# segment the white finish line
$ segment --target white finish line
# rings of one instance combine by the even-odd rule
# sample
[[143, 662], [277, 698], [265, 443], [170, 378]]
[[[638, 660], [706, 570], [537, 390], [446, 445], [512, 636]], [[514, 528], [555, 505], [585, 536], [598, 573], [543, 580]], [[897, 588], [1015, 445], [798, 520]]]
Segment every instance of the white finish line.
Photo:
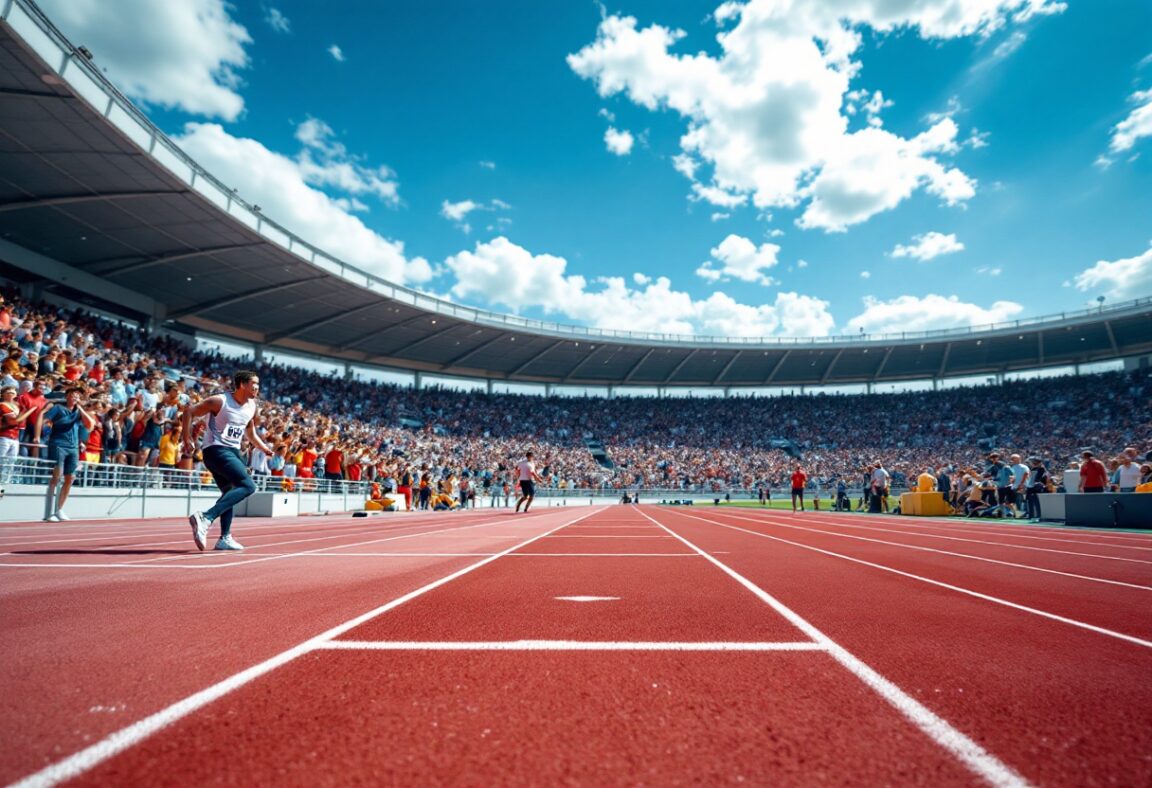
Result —
[[780, 651], [827, 651], [825, 644], [810, 641], [796, 642], [606, 642], [520, 640], [516, 641], [474, 642], [329, 641], [315, 644], [311, 650], [353, 650], [409, 651], [414, 650], [441, 651], [697, 651], [757, 652]]
[[612, 596], [558, 596], [553, 599], [561, 601], [569, 601], [582, 603], [604, 601], [617, 601], [621, 598]]

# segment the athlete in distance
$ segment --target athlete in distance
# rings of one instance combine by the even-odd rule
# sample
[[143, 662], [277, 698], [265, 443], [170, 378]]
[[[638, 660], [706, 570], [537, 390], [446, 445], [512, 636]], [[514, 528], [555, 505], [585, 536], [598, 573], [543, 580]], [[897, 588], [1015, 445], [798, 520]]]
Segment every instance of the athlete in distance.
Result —
[[231, 536], [233, 507], [255, 492], [255, 486], [239, 450], [244, 436], [256, 447], [270, 456], [274, 453], [256, 432], [260, 379], [255, 372], [241, 371], [233, 375], [233, 392], [211, 396], [185, 410], [183, 419], [184, 451], [190, 456], [193, 450], [192, 420], [208, 415], [208, 423], [201, 445], [204, 464], [222, 493], [215, 505], [205, 512], [195, 512], [189, 518], [195, 543], [200, 550], [204, 550], [206, 536], [212, 522], [219, 518], [221, 532], [215, 550], [242, 550], [243, 546]]
[[533, 460], [533, 453], [529, 450], [525, 455], [525, 459], [516, 465], [516, 473], [519, 487], [521, 491], [516, 503], [515, 509], [518, 513], [522, 504], [524, 505], [524, 512], [527, 513], [534, 498], [536, 481], [546, 481], [537, 473]]

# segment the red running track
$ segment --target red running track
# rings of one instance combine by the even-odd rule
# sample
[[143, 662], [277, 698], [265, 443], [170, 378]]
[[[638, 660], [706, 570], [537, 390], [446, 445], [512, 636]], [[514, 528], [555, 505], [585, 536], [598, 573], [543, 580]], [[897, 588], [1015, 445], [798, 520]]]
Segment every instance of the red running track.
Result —
[[528, 515], [484, 512], [238, 522], [237, 534], [250, 548], [241, 554], [198, 553], [182, 521], [0, 526], [0, 604], [3, 614], [0, 781], [33, 784], [453, 784], [631, 783], [1152, 785], [1152, 536], [876, 516], [611, 506], [543, 509]]

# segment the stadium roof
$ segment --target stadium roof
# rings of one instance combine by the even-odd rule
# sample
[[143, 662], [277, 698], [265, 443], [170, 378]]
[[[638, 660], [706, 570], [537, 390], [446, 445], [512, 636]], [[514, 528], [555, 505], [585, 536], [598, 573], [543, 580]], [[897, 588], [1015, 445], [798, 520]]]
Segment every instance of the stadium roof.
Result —
[[0, 275], [86, 303], [142, 319], [181, 325], [278, 350], [315, 354], [345, 361], [431, 373], [512, 381], [604, 386], [784, 386], [880, 382], [988, 374], [1121, 358], [1152, 353], [1152, 298], [1097, 309], [958, 331], [809, 338], [734, 338], [690, 337], [591, 329], [504, 315], [457, 305], [385, 281], [335, 259], [275, 223], [186, 156], [104, 78], [85, 53], [68, 42], [29, 0], [8, 0], [0, 28]]

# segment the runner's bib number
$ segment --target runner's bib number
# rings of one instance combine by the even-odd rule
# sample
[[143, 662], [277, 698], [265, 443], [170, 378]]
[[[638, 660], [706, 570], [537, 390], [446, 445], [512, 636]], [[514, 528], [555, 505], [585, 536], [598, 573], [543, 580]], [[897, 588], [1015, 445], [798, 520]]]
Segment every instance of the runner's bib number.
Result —
[[243, 426], [230, 424], [225, 428], [225, 437], [230, 442], [237, 442], [241, 440], [244, 434], [245, 429]]

